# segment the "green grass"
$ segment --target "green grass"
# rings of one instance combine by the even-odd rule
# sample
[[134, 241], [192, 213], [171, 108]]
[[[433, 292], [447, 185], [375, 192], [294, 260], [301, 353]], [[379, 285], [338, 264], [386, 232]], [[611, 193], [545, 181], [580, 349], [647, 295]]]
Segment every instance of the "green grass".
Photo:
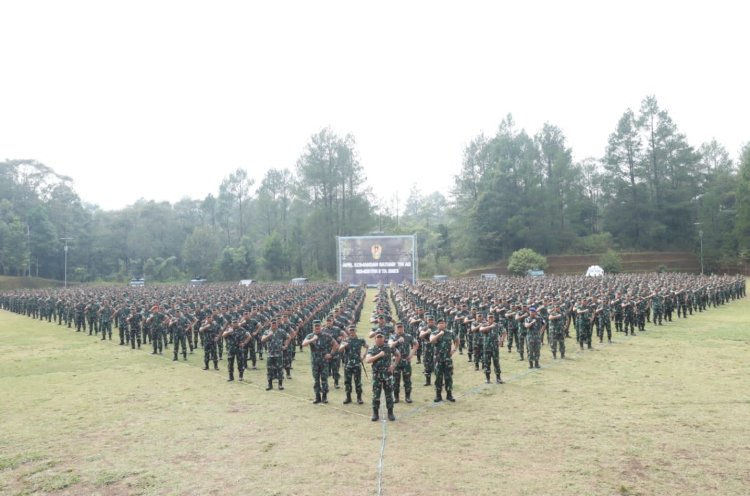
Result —
[[505, 385], [484, 385], [482, 372], [474, 372], [463, 356], [455, 355], [457, 403], [433, 404], [434, 389], [422, 386], [421, 366], [415, 366], [414, 405], [396, 405], [397, 423], [371, 423], [367, 386], [364, 405], [342, 405], [343, 390], [332, 390], [330, 405], [313, 406], [308, 353], [299, 354], [286, 391], [265, 392], [265, 361], [257, 371], [246, 372], [247, 383], [226, 383], [226, 361], [220, 362], [221, 372], [202, 372], [201, 354], [192, 354], [187, 363], [132, 350], [54, 325], [0, 311], [0, 494], [341, 494], [376, 494], [384, 426], [386, 434], [382, 475], [382, 494], [568, 494], [572, 495], [747, 494], [750, 480], [750, 303], [746, 299], [661, 327], [647, 326], [647, 333], [629, 338], [616, 333], [612, 345], [597, 345], [594, 351], [577, 352], [568, 339], [569, 359], [553, 361], [547, 348], [542, 351], [542, 369], [529, 371], [515, 354], [501, 353]]

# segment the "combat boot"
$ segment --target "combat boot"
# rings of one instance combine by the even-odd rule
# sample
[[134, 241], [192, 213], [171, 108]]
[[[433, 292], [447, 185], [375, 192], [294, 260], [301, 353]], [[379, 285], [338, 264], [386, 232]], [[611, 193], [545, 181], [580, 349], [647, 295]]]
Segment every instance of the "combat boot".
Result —
[[529, 360], [529, 367], [530, 369], [534, 368], [534, 364], [532, 360]]
[[436, 391], [436, 396], [434, 400], [432, 401], [437, 402], [441, 402], [443, 401], [442, 394], [439, 390], [437, 393]]
[[349, 404], [352, 402], [351, 393], [352, 392], [347, 392], [346, 394], [346, 398], [343, 402], [343, 404]]
[[496, 376], [496, 384], [504, 384], [504, 381], [502, 381], [501, 376], [502, 375], [498, 374]]
[[560, 355], [561, 354], [560, 358], [563, 359], [565, 358], [565, 355], [564, 351], [561, 351]]
[[395, 394], [394, 395], [394, 403], [399, 403], [400, 401], [399, 394], [397, 393]]
[[209, 370], [209, 366], [207, 361], [203, 363], [205, 364], [203, 365], [205, 365], [203, 369], [204, 370]]
[[227, 380], [229, 382], [234, 381], [234, 378], [232, 370], [231, 372], [230, 370], [229, 377]]
[[264, 390], [268, 391], [273, 389], [272, 380], [269, 380], [268, 383], [267, 388]]
[[325, 391], [323, 394], [322, 392], [322, 402], [326, 404], [328, 403], [327, 394]]
[[357, 404], [363, 404], [362, 395], [362, 393], [357, 393]]
[[451, 402], [455, 402], [456, 401], [452, 394], [452, 391], [450, 390], [448, 391], [447, 392], [446, 399]]
[[535, 362], [535, 368], [540, 368], [539, 362], [537, 359]]
[[485, 372], [486, 379], [486, 383], [489, 384], [490, 382], [490, 374], [489, 372]]
[[215, 359], [214, 364], [214, 370], [218, 370], [217, 371], [219, 370], [218, 365], [218, 363]]
[[315, 401], [312, 403], [317, 404], [319, 404], [321, 401], [321, 397], [320, 393], [316, 393]]
[[371, 420], [374, 421], [378, 421], [379, 419], [379, 409], [374, 407], [373, 408], [373, 414]]
[[281, 379], [279, 380], [278, 389], [280, 390], [284, 390], [283, 384], [283, 380]]
[[557, 353], [555, 352], [553, 352], [553, 359], [557, 359]]
[[388, 412], [387, 415], [389, 421], [395, 421], [396, 419], [393, 412], [393, 408], [390, 408], [386, 411]]
[[425, 386], [431, 386], [431, 375], [427, 375], [426, 377], [426, 381], [424, 385]]
[[410, 398], [410, 393], [406, 393], [405, 399], [406, 403], [412, 403], [411, 396]]
[[338, 380], [334, 380], [334, 387], [335, 389], [339, 389], [340, 388], [339, 383], [339, 381]]
[[524, 354], [522, 351], [520, 354], [520, 360], [518, 361], [524, 361]]

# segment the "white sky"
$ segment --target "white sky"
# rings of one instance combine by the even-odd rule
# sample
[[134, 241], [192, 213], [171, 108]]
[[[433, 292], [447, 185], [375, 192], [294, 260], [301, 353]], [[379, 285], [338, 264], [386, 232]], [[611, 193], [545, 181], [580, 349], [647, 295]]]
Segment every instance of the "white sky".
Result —
[[0, 4], [0, 159], [33, 158], [72, 178], [82, 200], [115, 210], [142, 198], [175, 202], [183, 197], [202, 198], [217, 191], [221, 180], [236, 168], [245, 168], [258, 182], [269, 167], [293, 169], [311, 135], [327, 125], [340, 135], [352, 133], [369, 182], [377, 196], [390, 197], [397, 191], [404, 202], [414, 182], [424, 194], [437, 190], [447, 193], [460, 166], [463, 149], [481, 131], [492, 135], [507, 112], [532, 135], [547, 121], [562, 128], [577, 159], [603, 155], [608, 136], [627, 107], [637, 110], [643, 97], [653, 93], [695, 147], [715, 137], [736, 158], [742, 144], [750, 140], [750, 105], [747, 24], [750, 3], [739, 1], [674, 2], [658, 1], [600, 2], [557, 1], [401, 2], [101, 1], [63, 1], [3, 0]]

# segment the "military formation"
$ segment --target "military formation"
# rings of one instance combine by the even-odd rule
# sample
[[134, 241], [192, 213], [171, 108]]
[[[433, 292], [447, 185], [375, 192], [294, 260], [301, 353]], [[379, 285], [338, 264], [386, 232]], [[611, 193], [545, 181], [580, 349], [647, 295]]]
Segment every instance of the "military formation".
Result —
[[502, 384], [500, 351], [515, 352], [532, 369], [541, 368], [543, 346], [546, 340], [553, 360], [566, 359], [566, 339], [573, 339], [580, 350], [591, 349], [593, 340], [612, 342], [612, 322], [616, 333], [632, 335], [746, 296], [744, 276], [700, 276], [684, 274], [632, 274], [592, 278], [564, 276], [538, 278], [500, 278], [490, 281], [467, 279], [378, 288], [367, 341], [356, 333], [366, 296], [365, 287], [350, 288], [336, 284], [310, 284], [302, 286], [262, 284], [246, 287], [215, 285], [204, 287], [113, 288], [19, 291], [0, 294], [0, 308], [112, 341], [114, 328], [120, 344], [137, 350], [146, 345], [156, 356], [171, 351], [174, 362], [202, 349], [203, 370], [219, 370], [219, 362], [226, 358], [228, 381], [243, 381], [246, 369], [256, 370], [265, 355], [267, 390], [284, 389], [284, 381], [290, 379], [296, 353], [309, 349], [315, 404], [329, 402], [329, 379], [340, 390], [343, 368], [344, 404], [364, 404], [362, 375], [371, 382], [373, 421], [379, 420], [382, 397], [389, 421], [395, 420], [394, 406], [402, 400], [412, 404], [414, 366], [421, 365], [425, 386], [435, 388], [434, 402], [455, 401], [453, 379], [455, 354], [467, 356], [470, 369], [483, 372], [486, 383]]

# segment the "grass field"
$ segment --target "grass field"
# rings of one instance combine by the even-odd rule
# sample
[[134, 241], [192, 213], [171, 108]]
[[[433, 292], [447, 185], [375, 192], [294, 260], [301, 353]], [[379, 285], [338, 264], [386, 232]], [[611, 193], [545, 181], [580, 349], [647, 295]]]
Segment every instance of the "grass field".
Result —
[[483, 376], [456, 354], [456, 403], [433, 404], [434, 389], [422, 386], [422, 374], [415, 373], [414, 404], [396, 404], [397, 422], [370, 422], [369, 387], [365, 405], [342, 405], [343, 390], [332, 391], [329, 405], [313, 405], [308, 352], [299, 355], [286, 391], [265, 392], [265, 370], [247, 371], [245, 383], [226, 383], [225, 361], [220, 372], [202, 370], [201, 354], [188, 355], [189, 361], [171, 362], [171, 355], [153, 356], [146, 350], [136, 351], [58, 326], [0, 311], [0, 494], [250, 494], [254, 495], [385, 494], [634, 495], [638, 494], [745, 495], [750, 493], [750, 302], [746, 299], [661, 327], [647, 326], [647, 332], [631, 338], [615, 333], [613, 345], [597, 345], [594, 351], [577, 352], [569, 339], [569, 359], [553, 361], [547, 348], [542, 351], [542, 369], [529, 371], [514, 353], [501, 352], [504, 385], [484, 385]]

